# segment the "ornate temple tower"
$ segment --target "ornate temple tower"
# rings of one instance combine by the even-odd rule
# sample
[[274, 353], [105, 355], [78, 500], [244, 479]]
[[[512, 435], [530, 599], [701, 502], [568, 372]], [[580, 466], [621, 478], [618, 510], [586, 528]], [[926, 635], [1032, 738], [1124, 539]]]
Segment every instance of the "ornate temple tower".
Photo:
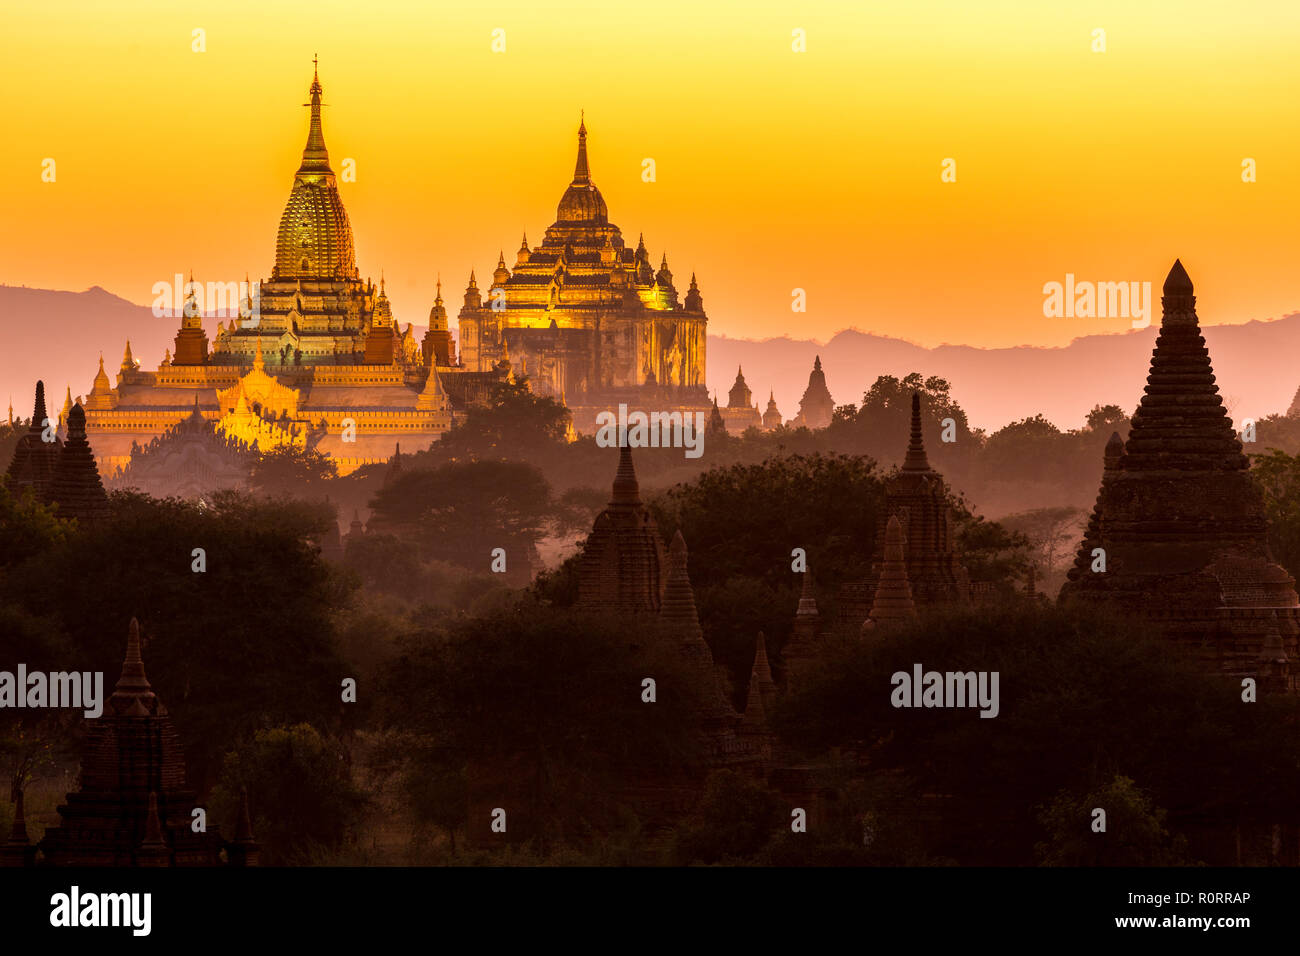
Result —
[[884, 580], [883, 573], [888, 557], [889, 522], [897, 516], [903, 540], [907, 575], [913, 600], [919, 605], [969, 601], [967, 578], [956, 551], [946, 485], [942, 476], [930, 466], [924, 447], [919, 393], [913, 393], [910, 440], [902, 467], [886, 481], [884, 510], [880, 520], [873, 561], [873, 589]]
[[132, 620], [121, 676], [99, 719], [87, 719], [79, 791], [67, 795], [67, 803], [57, 809], [63, 823], [47, 829], [39, 847], [48, 866], [217, 866], [222, 843], [218, 826], [209, 826], [205, 833], [194, 833], [191, 827], [196, 795], [186, 789], [183, 752], [167, 710], [151, 689], [141, 657], [138, 622]]
[[807, 427], [811, 429], [823, 428], [829, 425], [833, 417], [834, 403], [827, 387], [819, 356], [817, 356], [810, 376], [808, 385], [800, 401], [800, 410], [791, 424], [796, 427]]
[[888, 628], [903, 624], [916, 618], [916, 612], [909, 581], [904, 551], [904, 542], [902, 526], [897, 515], [890, 515], [885, 531], [883, 565], [874, 591], [871, 609], [862, 627], [863, 636], [872, 635], [882, 628]]
[[1288, 665], [1300, 651], [1300, 602], [1291, 576], [1272, 559], [1261, 493], [1250, 479], [1248, 460], [1222, 402], [1195, 309], [1194, 285], [1177, 260], [1164, 283], [1162, 326], [1153, 351], [1145, 392], [1122, 449], [1108, 443], [1100, 493], [1073, 569], [1061, 591], [1060, 600], [1097, 603], [1156, 622], [1165, 635], [1209, 669], [1236, 677], [1257, 676], [1290, 693], [1297, 693], [1297, 678]]
[[208, 338], [202, 327], [203, 316], [194, 291], [195, 285], [192, 273], [187, 288], [187, 293], [182, 310], [182, 325], [175, 338], [175, 354], [171, 361], [171, 365], [203, 365], [208, 363]]
[[[35, 387], [34, 408], [27, 432], [19, 438], [7, 470], [7, 481], [12, 492], [19, 493], [29, 487], [39, 500], [46, 500], [50, 484], [53, 479], [62, 443], [55, 434], [47, 415], [43, 381], [38, 380]], [[53, 439], [47, 442], [42, 439], [46, 433]]]
[[822, 619], [815, 598], [812, 571], [804, 571], [800, 596], [791, 635], [782, 651], [783, 677], [784, 688], [787, 693], [794, 689], [807, 671], [811, 669], [822, 652]]
[[421, 344], [422, 357], [425, 364], [437, 367], [449, 367], [456, 364], [455, 349], [449, 330], [447, 313], [441, 293], [441, 281], [438, 277], [435, 302], [430, 311], [428, 327]]
[[783, 422], [782, 416], [775, 402], [774, 393], [770, 391], [769, 400], [762, 416], [762, 426], [764, 430], [773, 430], [781, 426]]
[[740, 434], [750, 427], [760, 427], [764, 422], [752, 400], [752, 394], [744, 379], [743, 370], [738, 366], [737, 377], [728, 394], [728, 405], [721, 413], [730, 434]]
[[401, 332], [383, 287], [362, 279], [357, 268], [353, 235], [322, 133], [322, 87], [315, 70], [309, 90], [309, 133], [278, 227], [271, 277], [242, 294], [238, 282], [208, 283], [206, 308], [227, 307], [228, 319], [219, 321], [210, 353], [194, 281], [188, 287], [174, 352], [153, 372], [137, 367], [128, 344], [115, 389], [99, 374], [86, 405], [89, 433], [106, 477], [129, 464], [134, 446], [144, 446], [191, 415], [197, 398], [202, 416], [261, 452], [311, 442], [312, 449], [332, 458], [341, 474], [387, 460], [399, 439], [427, 444], [439, 439], [470, 406], [483, 400], [499, 377], [494, 371], [479, 376], [446, 366], [441, 384], [447, 403], [427, 401], [429, 368], [454, 361], [444, 315], [425, 340], [439, 360], [430, 365], [409, 324]]
[[665, 254], [657, 271], [642, 238], [635, 249], [628, 247], [618, 226], [610, 222], [607, 205], [590, 172], [585, 121], [578, 129], [578, 147], [573, 178], [559, 201], [554, 222], [547, 229], [541, 244], [529, 250], [526, 237], [511, 271], [501, 256], [486, 298], [481, 297], [472, 277], [459, 318], [461, 359], [469, 371], [493, 370], [507, 352], [521, 365], [525, 360], [537, 393], [557, 398], [566, 396], [579, 430], [590, 430], [597, 411], [619, 403], [655, 402], [654, 408], [707, 409], [704, 386], [707, 317], [695, 279], [684, 303], [680, 301]]
[[619, 449], [619, 463], [613, 486], [613, 494], [608, 506], [597, 518], [584, 547], [578, 570], [578, 607], [615, 611], [622, 613], [658, 613], [662, 605], [666, 562], [662, 540], [653, 518], [639, 497], [639, 488], [629, 447], [624, 446]]
[[59, 518], [74, 518], [83, 524], [103, 519], [109, 514], [108, 500], [96, 465], [94, 456], [86, 437], [86, 416], [81, 404], [77, 403], [70, 410], [68, 420], [68, 436], [60, 451], [48, 492], [48, 501], [57, 505]]

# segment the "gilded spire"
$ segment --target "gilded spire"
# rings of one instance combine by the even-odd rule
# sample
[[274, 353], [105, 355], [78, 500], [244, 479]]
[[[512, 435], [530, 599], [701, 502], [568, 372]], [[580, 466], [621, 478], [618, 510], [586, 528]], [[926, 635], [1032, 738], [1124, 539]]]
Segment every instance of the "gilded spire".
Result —
[[130, 342], [128, 338], [126, 345], [121, 368], [121, 371], [126, 372], [135, 369], [135, 361], [132, 354]]
[[574, 178], [571, 185], [587, 185], [591, 183], [586, 146], [587, 132], [585, 125], [585, 111], [583, 111], [580, 121], [579, 136], [579, 143]]
[[911, 430], [909, 443], [902, 470], [910, 472], [928, 472], [932, 470], [927, 458], [923, 441], [920, 406], [920, 392], [912, 392]]
[[309, 102], [302, 105], [310, 107], [311, 115], [308, 140], [304, 149], [302, 161], [298, 174], [332, 174], [323, 134], [321, 119], [322, 97], [322, 87], [319, 81], [316, 57], [313, 61], [314, 72], [313, 80], [309, 90]]

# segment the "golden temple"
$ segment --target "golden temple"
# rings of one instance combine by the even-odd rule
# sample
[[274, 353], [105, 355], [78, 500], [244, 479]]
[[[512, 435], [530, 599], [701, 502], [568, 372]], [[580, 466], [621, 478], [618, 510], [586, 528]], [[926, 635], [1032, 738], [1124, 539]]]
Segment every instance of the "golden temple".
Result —
[[502, 255], [484, 295], [472, 273], [459, 316], [459, 356], [441, 293], [441, 281], [422, 342], [395, 321], [381, 280], [378, 286], [358, 272], [353, 235], [325, 142], [322, 123], [322, 86], [315, 70], [309, 92], [310, 117], [307, 141], [279, 224], [272, 275], [243, 297], [238, 316], [219, 321], [210, 346], [191, 275], [173, 351], [154, 372], [142, 370], [127, 347], [114, 387], [101, 365], [86, 402], [87, 428], [102, 471], [110, 477], [128, 464], [133, 444], [145, 445], [198, 410], [222, 434], [264, 451], [285, 445], [314, 448], [333, 459], [343, 475], [363, 465], [389, 460], [400, 441], [417, 448], [437, 440], [498, 382], [524, 375], [536, 391], [567, 403], [578, 431], [593, 431], [596, 415], [621, 403], [648, 410], [709, 410], [704, 382], [707, 317], [696, 278], [680, 299], [665, 255], [654, 270], [643, 240], [633, 249], [626, 244], [589, 172], [586, 121], [579, 124], [576, 169], [541, 244], [530, 249], [525, 238], [511, 272]]

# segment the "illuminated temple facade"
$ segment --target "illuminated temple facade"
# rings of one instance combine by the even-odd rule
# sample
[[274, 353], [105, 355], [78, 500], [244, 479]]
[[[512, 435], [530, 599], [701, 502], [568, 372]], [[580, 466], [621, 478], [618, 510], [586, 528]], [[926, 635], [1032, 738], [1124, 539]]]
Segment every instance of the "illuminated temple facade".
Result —
[[486, 397], [493, 383], [507, 378], [509, 367], [476, 362], [472, 371], [459, 364], [439, 291], [424, 339], [417, 341], [409, 323], [403, 331], [395, 321], [383, 285], [362, 278], [357, 268], [352, 231], [329, 160], [321, 122], [322, 86], [315, 75], [309, 90], [310, 122], [307, 140], [278, 229], [275, 259], [270, 278], [261, 281], [255, 314], [251, 298], [240, 302], [240, 316], [219, 321], [212, 341], [203, 327], [203, 311], [189, 286], [173, 350], [155, 371], [146, 371], [134, 360], [128, 343], [114, 386], [101, 364], [85, 404], [88, 434], [102, 472], [110, 477], [130, 461], [132, 445], [145, 445], [197, 411], [225, 437], [264, 450], [291, 444], [328, 454], [344, 474], [366, 464], [388, 461], [400, 442], [419, 449], [440, 438], [469, 405]]
[[693, 274], [684, 297], [679, 292], [665, 254], [656, 270], [642, 237], [634, 248], [626, 243], [619, 227], [610, 221], [605, 200], [590, 175], [585, 122], [580, 124], [574, 176], [559, 202], [555, 221], [546, 229], [542, 243], [530, 248], [525, 234], [511, 270], [503, 254], [482, 288], [472, 272], [459, 318], [461, 358], [466, 369], [486, 374], [508, 361], [516, 374], [526, 374], [537, 392], [567, 402], [578, 431], [592, 432], [597, 413], [626, 401], [630, 409], [707, 411], [711, 408], [705, 386], [706, 316], [701, 292]]

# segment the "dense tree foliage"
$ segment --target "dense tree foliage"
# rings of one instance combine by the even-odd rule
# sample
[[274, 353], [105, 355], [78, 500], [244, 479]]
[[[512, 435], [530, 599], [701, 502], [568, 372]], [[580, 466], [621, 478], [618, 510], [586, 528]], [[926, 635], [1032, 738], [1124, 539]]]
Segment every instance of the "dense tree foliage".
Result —
[[[381, 726], [404, 735], [404, 789], [418, 799], [413, 808], [430, 824], [456, 831], [465, 806], [459, 797], [472, 783], [471, 765], [483, 768], [505, 765], [516, 769], [500, 785], [518, 788], [513, 818], [554, 840], [583, 840], [628, 822], [628, 787], [638, 780], [680, 772], [697, 753], [691, 714], [703, 704], [673, 646], [644, 623], [550, 609], [527, 600], [479, 617], [452, 620], [408, 636], [385, 672], [379, 691]], [[643, 702], [643, 681], [648, 675], [656, 680], [657, 697], [653, 705]]]
[[276, 865], [307, 862], [318, 851], [337, 847], [354, 831], [368, 802], [365, 794], [353, 780], [347, 749], [306, 723], [258, 730], [249, 740], [224, 757], [220, 781], [213, 791], [213, 815], [221, 821], [226, 839], [233, 839], [237, 823], [241, 788], [249, 794], [250, 821], [265, 864]]
[[[872, 766], [889, 768], [918, 784], [919, 792], [949, 795], [931, 807], [929, 852], [966, 862], [1032, 864], [1037, 841], [1049, 845], [1048, 857], [1072, 852], [1059, 824], [1068, 802], [1111, 785], [1117, 774], [1137, 780], [1154, 807], [1166, 808], [1170, 833], [1200, 814], [1216, 820], [1271, 821], [1291, 819], [1291, 794], [1300, 783], [1300, 701], [1276, 696], [1245, 705], [1236, 683], [1202, 673], [1130, 623], [1069, 609], [1046, 608], [1024, 603], [945, 615], [935, 614], [874, 644], [846, 640], [823, 659], [807, 685], [781, 706], [775, 717], [786, 742], [813, 754], [837, 746], [870, 753]], [[996, 719], [981, 719], [976, 708], [897, 708], [891, 703], [895, 672], [911, 674], [918, 661], [928, 670], [998, 672], [1000, 711]], [[1160, 845], [1137, 812], [1111, 819], [1107, 836], [1121, 844]], [[926, 801], [913, 799], [895, 808], [915, 815]], [[1124, 820], [1140, 823], [1144, 833], [1124, 833]], [[1074, 822], [1085, 830], [1092, 820], [1085, 815]]]
[[[200, 788], [216, 769], [216, 761], [238, 738], [270, 724], [312, 720], [325, 727], [338, 720], [343, 666], [335, 650], [332, 610], [348, 603], [348, 586], [320, 558], [310, 539], [322, 532], [326, 517], [318, 505], [265, 501], [223, 492], [209, 506], [124, 493], [113, 496], [110, 519], [56, 539], [0, 575], [0, 598], [64, 637], [59, 669], [104, 670], [109, 687], [119, 674], [130, 618], [140, 619], [147, 670], [156, 692], [174, 711]], [[195, 549], [202, 549], [203, 570], [197, 570]]]

